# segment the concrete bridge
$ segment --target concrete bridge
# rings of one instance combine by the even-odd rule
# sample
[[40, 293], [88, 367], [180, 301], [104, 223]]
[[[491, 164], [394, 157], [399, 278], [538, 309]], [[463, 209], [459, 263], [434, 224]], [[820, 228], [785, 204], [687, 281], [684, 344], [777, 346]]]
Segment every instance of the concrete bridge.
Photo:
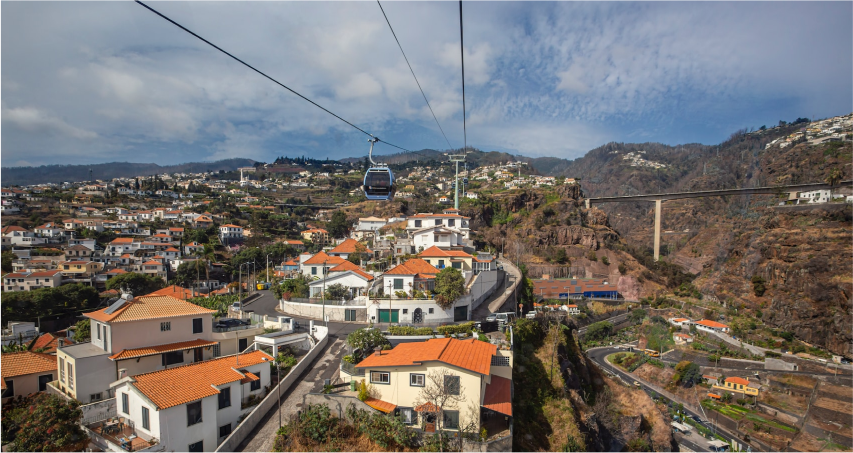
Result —
[[646, 201], [655, 203], [654, 244], [654, 257], [655, 261], [659, 260], [661, 228], [661, 216], [662, 202], [672, 200], [690, 198], [698, 198], [718, 196], [756, 195], [763, 194], [777, 195], [788, 193], [788, 200], [798, 200], [798, 193], [819, 190], [826, 190], [853, 186], [853, 180], [845, 180], [832, 185], [825, 183], [798, 184], [747, 188], [712, 190], [685, 192], [680, 192], [610, 197], [594, 197], [585, 199], [586, 208], [589, 209], [593, 204]]

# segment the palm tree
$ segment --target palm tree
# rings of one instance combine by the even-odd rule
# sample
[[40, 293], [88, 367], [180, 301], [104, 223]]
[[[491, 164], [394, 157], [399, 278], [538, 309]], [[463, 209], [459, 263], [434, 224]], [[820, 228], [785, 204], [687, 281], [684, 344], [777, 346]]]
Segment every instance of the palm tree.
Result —
[[830, 185], [830, 192], [829, 201], [832, 202], [832, 188], [840, 181], [843, 176], [843, 172], [839, 167], [834, 167], [829, 171], [828, 175], [825, 179], [825, 182]]

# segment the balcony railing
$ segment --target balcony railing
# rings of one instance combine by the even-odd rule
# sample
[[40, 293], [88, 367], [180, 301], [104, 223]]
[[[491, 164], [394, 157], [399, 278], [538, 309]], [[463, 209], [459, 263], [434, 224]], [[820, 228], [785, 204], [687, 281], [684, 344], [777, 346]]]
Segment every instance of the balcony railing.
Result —
[[229, 326], [228, 327], [222, 326], [213, 326], [213, 333], [222, 333], [236, 331], [252, 329], [263, 327], [256, 324], [243, 325]]
[[356, 364], [349, 363], [341, 359], [340, 366], [340, 370], [345, 372], [351, 376], [365, 376], [365, 370], [356, 368]]

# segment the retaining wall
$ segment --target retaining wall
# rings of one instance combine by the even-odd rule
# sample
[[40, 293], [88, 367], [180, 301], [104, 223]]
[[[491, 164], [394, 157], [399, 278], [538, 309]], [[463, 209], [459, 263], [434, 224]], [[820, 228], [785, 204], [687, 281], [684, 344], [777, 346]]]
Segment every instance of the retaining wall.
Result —
[[269, 393], [246, 417], [219, 446], [215, 452], [233, 452], [252, 431], [255, 427], [267, 413], [271, 409], [278, 404], [279, 388], [282, 394], [289, 389], [294, 383], [298, 381], [302, 373], [310, 367], [328, 343], [328, 328], [321, 326], [315, 326], [316, 330], [314, 337], [318, 340], [316, 344], [279, 384], [272, 388]]
[[478, 273], [476, 279], [470, 287], [471, 294], [473, 298], [470, 309], [473, 312], [482, 302], [486, 300], [500, 287], [504, 280], [506, 272], [502, 270], [488, 271]]
[[[314, 319], [322, 320], [323, 312], [323, 304], [304, 303], [281, 300], [278, 307], [286, 314], [294, 317]], [[346, 310], [355, 310], [356, 317], [355, 321], [363, 323], [367, 322], [367, 305], [355, 306], [329, 305], [328, 303], [325, 307], [325, 314], [330, 322], [346, 322]]]
[[309, 404], [312, 405], [324, 404], [331, 410], [332, 414], [340, 418], [344, 417], [346, 412], [350, 406], [354, 406], [358, 409], [364, 410], [373, 413], [375, 410], [355, 397], [349, 396], [330, 394], [309, 393], [303, 396], [302, 408], [306, 408]]
[[467, 452], [512, 452], [512, 444], [513, 438], [511, 433], [510, 435], [500, 438], [485, 442], [476, 442], [465, 439], [463, 439], [463, 446], [462, 451]]
[[802, 421], [802, 416], [797, 415], [775, 407], [767, 405], [763, 403], [758, 403], [757, 405], [758, 409], [767, 414], [775, 417], [786, 423], [789, 423], [793, 425], [799, 425]]

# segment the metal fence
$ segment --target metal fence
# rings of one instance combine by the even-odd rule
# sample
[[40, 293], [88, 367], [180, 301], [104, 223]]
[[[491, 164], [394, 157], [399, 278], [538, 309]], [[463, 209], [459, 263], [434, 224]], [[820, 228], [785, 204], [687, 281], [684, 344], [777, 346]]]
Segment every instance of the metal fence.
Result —
[[340, 366], [340, 370], [345, 372], [352, 376], [365, 376], [365, 370], [356, 368], [355, 364], [349, 363], [341, 359]]

